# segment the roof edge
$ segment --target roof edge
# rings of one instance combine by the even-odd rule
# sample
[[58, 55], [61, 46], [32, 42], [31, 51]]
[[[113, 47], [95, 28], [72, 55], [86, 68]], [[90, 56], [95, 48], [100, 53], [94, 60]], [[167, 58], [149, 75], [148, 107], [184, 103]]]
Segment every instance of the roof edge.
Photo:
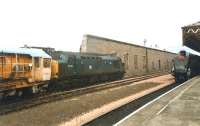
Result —
[[152, 50], [163, 52], [174, 54], [178, 54], [176, 53], [165, 50], [163, 50], [152, 48], [143, 46], [130, 43], [126, 42], [113, 39], [102, 37], [94, 35], [88, 34], [83, 35], [86, 37], [96, 38], [97, 39], [102, 39], [108, 41], [112, 41], [113, 42], [122, 44], [127, 45], [134, 46], [142, 48], [146, 48]]

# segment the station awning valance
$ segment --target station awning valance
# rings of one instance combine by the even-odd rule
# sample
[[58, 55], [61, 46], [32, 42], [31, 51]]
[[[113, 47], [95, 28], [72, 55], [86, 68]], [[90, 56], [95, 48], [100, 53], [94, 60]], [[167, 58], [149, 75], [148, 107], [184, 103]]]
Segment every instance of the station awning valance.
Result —
[[187, 46], [188, 47], [199, 52], [200, 52], [200, 22], [198, 22], [184, 27], [182, 27], [183, 39], [183, 45]]

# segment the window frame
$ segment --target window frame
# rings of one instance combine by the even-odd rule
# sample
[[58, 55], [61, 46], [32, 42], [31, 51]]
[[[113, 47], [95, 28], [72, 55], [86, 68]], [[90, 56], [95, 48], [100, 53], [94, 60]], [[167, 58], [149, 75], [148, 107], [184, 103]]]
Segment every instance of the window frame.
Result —
[[49, 58], [43, 58], [43, 67], [46, 68], [50, 68], [51, 66], [51, 59]]

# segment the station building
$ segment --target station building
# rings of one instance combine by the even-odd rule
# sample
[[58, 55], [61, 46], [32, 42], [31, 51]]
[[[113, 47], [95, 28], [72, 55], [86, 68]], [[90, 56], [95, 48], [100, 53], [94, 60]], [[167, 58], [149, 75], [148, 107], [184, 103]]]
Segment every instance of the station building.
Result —
[[128, 76], [143, 75], [148, 73], [163, 72], [171, 71], [172, 64], [172, 60], [177, 54], [166, 51], [150, 48], [145, 47], [125, 42], [115, 40], [101, 37], [92, 35], [84, 35], [82, 43], [80, 48], [80, 52], [100, 53], [103, 54], [115, 54], [121, 58], [123, 63], [125, 64], [126, 74]]

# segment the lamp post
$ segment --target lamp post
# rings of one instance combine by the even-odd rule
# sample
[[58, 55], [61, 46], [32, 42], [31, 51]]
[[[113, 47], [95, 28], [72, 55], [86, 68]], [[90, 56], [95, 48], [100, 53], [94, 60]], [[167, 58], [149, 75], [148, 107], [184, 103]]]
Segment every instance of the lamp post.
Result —
[[145, 38], [143, 42], [144, 42], [144, 47], [146, 47], [146, 44], [147, 40]]

